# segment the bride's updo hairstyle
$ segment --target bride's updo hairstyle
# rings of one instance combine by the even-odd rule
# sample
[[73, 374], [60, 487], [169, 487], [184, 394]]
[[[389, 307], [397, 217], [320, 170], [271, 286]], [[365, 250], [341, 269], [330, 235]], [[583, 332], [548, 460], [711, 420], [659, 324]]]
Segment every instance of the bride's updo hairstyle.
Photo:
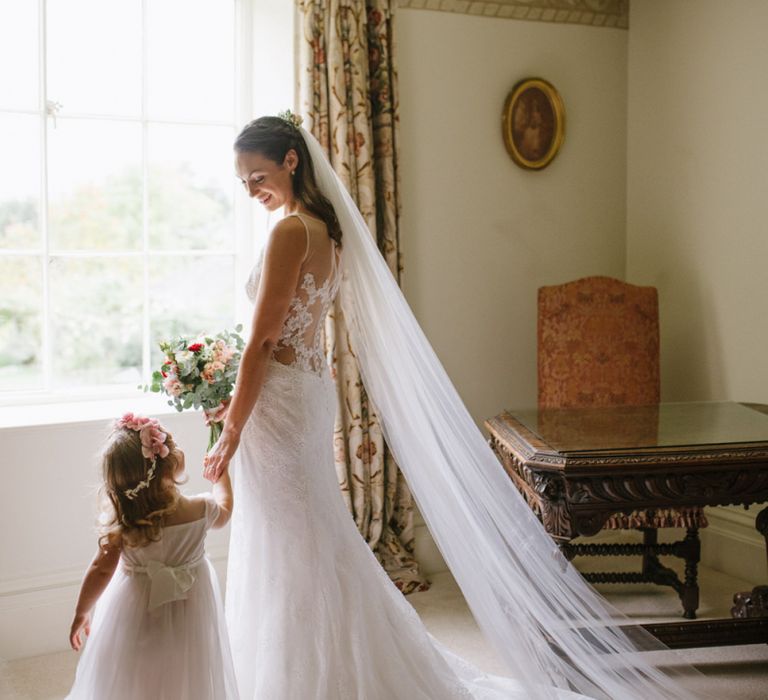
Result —
[[323, 220], [327, 227], [330, 237], [340, 245], [342, 234], [336, 213], [330, 201], [325, 197], [317, 186], [311, 158], [302, 135], [298, 128], [288, 121], [280, 117], [270, 116], [263, 116], [246, 125], [234, 142], [234, 150], [238, 153], [258, 153], [278, 164], [282, 164], [288, 151], [293, 148], [298, 155], [298, 164], [292, 179], [294, 196], [305, 208]]
[[[160, 539], [165, 517], [176, 510], [179, 495], [175, 473], [178, 467], [180, 456], [170, 433], [166, 434], [167, 456], [156, 456], [153, 469], [149, 472], [150, 462], [142, 452], [142, 444], [139, 432], [125, 427], [115, 426], [102, 453], [102, 466], [103, 484], [101, 488], [100, 546], [120, 544], [129, 547], [141, 547]], [[144, 480], [146, 485], [134, 488]]]

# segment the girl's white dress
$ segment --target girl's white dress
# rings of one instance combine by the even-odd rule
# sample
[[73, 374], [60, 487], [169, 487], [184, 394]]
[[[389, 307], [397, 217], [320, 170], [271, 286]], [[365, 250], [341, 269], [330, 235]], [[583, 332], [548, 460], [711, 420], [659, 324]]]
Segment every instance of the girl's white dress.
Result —
[[77, 668], [75, 682], [67, 698], [74, 700], [230, 700], [238, 697], [224, 619], [222, 599], [215, 572], [204, 551], [206, 533], [218, 516], [219, 508], [210, 494], [201, 494], [205, 500], [205, 515], [196, 521], [164, 527], [161, 539], [143, 547], [123, 550], [115, 574], [95, 607], [89, 636]]

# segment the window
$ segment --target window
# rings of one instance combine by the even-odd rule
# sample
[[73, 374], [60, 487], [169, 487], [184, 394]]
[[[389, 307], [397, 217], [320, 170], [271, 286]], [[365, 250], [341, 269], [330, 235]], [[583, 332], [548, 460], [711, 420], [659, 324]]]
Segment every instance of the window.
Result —
[[292, 105], [292, 65], [283, 68], [288, 81], [254, 90], [253, 33], [267, 32], [284, 47], [285, 62], [291, 63], [291, 4], [250, 0], [41, 0], [0, 4], [0, 114], [0, 401], [7, 403], [134, 392], [161, 360], [157, 341], [180, 332], [215, 331], [243, 319], [242, 284], [253, 256], [253, 229], [263, 229], [264, 220], [252, 221], [253, 205], [244, 198], [234, 175], [231, 144], [239, 128], [256, 113]]

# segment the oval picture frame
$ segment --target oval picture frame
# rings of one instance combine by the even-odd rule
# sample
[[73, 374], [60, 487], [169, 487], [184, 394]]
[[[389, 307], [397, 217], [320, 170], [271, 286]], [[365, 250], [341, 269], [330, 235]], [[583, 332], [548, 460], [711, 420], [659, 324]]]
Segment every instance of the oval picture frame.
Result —
[[502, 124], [504, 143], [509, 154], [515, 163], [524, 169], [537, 170], [545, 168], [556, 156], [564, 140], [565, 130], [565, 109], [560, 95], [552, 84], [541, 78], [528, 78], [518, 82], [506, 98], [502, 116]]

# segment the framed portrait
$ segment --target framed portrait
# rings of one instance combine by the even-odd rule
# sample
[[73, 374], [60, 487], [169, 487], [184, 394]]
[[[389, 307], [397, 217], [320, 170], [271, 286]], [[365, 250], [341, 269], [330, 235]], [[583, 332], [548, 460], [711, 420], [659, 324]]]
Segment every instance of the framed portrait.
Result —
[[546, 167], [556, 156], [564, 140], [565, 128], [565, 112], [563, 103], [559, 94], [552, 84], [540, 78], [528, 78], [517, 83], [506, 99], [502, 117], [503, 138], [506, 148], [515, 163], [526, 169], [538, 170]]

